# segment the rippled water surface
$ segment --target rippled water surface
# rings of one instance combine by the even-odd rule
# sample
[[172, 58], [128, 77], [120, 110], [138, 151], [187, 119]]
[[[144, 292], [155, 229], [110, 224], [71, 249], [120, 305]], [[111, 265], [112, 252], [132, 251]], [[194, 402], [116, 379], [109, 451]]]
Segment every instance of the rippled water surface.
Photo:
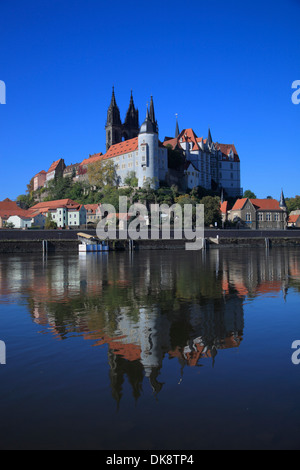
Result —
[[148, 449], [152, 450], [217, 449], [300, 449], [300, 366], [292, 363], [292, 343], [300, 338], [300, 250], [295, 248], [276, 248], [269, 250], [236, 248], [210, 249], [206, 252], [157, 251], [59, 256], [0, 256], [0, 339], [6, 343], [6, 365], [0, 365], [0, 448], [5, 449]]

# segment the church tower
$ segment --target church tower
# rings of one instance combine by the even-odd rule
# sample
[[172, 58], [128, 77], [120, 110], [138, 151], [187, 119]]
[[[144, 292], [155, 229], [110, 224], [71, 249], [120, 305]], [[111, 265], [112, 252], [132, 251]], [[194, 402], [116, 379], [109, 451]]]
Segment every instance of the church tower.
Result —
[[138, 136], [139, 130], [139, 116], [138, 109], [136, 109], [134, 104], [132, 92], [131, 90], [131, 96], [128, 110], [125, 119], [123, 126], [122, 136], [124, 140], [126, 140], [134, 138]]
[[107, 114], [107, 120], [105, 128], [106, 132], [106, 151], [113, 145], [122, 141], [122, 124], [120, 116], [120, 112], [115, 100], [114, 86], [113, 88], [111, 102]]

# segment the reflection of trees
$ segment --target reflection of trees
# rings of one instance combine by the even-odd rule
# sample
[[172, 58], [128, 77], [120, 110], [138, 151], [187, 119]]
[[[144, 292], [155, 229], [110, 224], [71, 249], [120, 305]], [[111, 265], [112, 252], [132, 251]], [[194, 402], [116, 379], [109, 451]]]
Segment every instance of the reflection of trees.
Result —
[[112, 394], [118, 403], [121, 399], [125, 376], [131, 386], [133, 396], [137, 400], [142, 392], [142, 384], [146, 377], [154, 393], [158, 393], [163, 386], [159, 379], [164, 357], [177, 358], [181, 367], [198, 365], [206, 357], [213, 364], [222, 349], [238, 347], [242, 340], [244, 327], [243, 310], [244, 299], [282, 291], [285, 297], [290, 287], [300, 292], [300, 263], [297, 251], [290, 249], [274, 249], [267, 251], [256, 249], [239, 249], [210, 250], [204, 255], [200, 252], [141, 252], [130, 255], [123, 253], [111, 253], [107, 256], [67, 257], [48, 257], [41, 266], [40, 258], [30, 258], [15, 257], [8, 263], [0, 259], [0, 291], [2, 295], [16, 294], [19, 290], [26, 299], [33, 321], [45, 326], [57, 337], [65, 340], [75, 333], [97, 345], [107, 344]]

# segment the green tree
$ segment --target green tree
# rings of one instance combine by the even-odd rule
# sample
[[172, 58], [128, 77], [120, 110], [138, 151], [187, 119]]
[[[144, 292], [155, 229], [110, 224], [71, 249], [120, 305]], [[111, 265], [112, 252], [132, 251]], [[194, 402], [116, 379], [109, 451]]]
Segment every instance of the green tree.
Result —
[[128, 173], [124, 180], [125, 185], [126, 185], [133, 188], [137, 188], [138, 186], [138, 178], [136, 177], [136, 173], [133, 171], [129, 172]]
[[6, 221], [5, 226], [5, 228], [8, 229], [14, 229], [15, 227], [15, 225], [11, 222], [7, 223]]
[[89, 165], [87, 174], [88, 174], [89, 183], [94, 186], [98, 189], [102, 189], [108, 186], [117, 186], [119, 181], [116, 172], [115, 166], [113, 161], [100, 160], [97, 162]]
[[298, 195], [297, 195], [293, 198], [286, 198], [286, 201], [287, 209], [289, 213], [296, 210], [300, 210], [300, 196]]
[[257, 195], [256, 197], [255, 193], [248, 189], [248, 190], [245, 191], [243, 195], [244, 198], [253, 199], [257, 199]]
[[55, 221], [53, 221], [50, 213], [48, 213], [45, 223], [45, 229], [48, 230], [57, 229], [57, 225]]
[[26, 210], [33, 206], [36, 203], [32, 194], [23, 194], [25, 195], [20, 195], [17, 197], [17, 201], [20, 205], [21, 208]]
[[220, 227], [222, 223], [222, 219], [220, 207], [220, 198], [216, 196], [214, 197], [210, 196], [206, 196], [200, 200], [200, 203], [204, 205], [204, 214], [205, 226], [209, 226], [213, 225], [214, 226], [216, 222]]

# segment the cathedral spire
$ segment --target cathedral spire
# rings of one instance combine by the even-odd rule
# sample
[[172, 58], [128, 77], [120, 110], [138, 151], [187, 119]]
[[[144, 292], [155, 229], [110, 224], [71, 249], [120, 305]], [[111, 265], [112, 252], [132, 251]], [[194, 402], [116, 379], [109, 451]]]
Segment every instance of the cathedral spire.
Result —
[[107, 125], [117, 125], [117, 126], [121, 125], [120, 111], [117, 105], [115, 96], [114, 87], [114, 85], [112, 91], [112, 96], [110, 105], [108, 109], [107, 116]]
[[178, 137], [180, 133], [179, 129], [178, 120], [178, 114], [176, 114], [176, 122], [175, 135], [176, 139]]
[[151, 121], [156, 132], [157, 132], [157, 122], [155, 118], [154, 105], [153, 100], [153, 96], [151, 96], [150, 104], [149, 117], [150, 121]]
[[115, 97], [114, 87], [113, 85], [112, 93], [111, 102], [107, 112], [107, 119], [105, 127], [106, 133], [106, 150], [108, 150], [110, 146], [122, 141], [122, 124], [120, 116], [120, 111], [117, 105]]
[[139, 126], [138, 111], [135, 107], [134, 103], [132, 90], [131, 89], [131, 93], [129, 106], [126, 115], [124, 124], [124, 128], [127, 130], [132, 130], [136, 131], [133, 133], [137, 134], [138, 132]]

